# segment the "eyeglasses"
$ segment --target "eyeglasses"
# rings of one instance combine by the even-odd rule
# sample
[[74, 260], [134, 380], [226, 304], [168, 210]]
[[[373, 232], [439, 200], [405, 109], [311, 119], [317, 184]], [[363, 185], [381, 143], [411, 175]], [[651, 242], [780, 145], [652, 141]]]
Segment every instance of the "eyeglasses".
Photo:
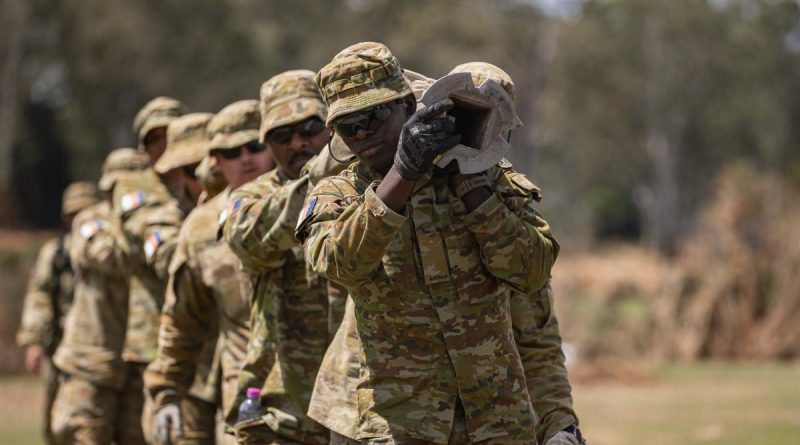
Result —
[[271, 130], [267, 134], [266, 139], [270, 144], [277, 145], [290, 143], [295, 132], [303, 138], [309, 138], [315, 136], [325, 129], [324, 123], [319, 119], [315, 117], [303, 121], [297, 124], [284, 126]]
[[243, 148], [247, 150], [250, 154], [255, 154], [263, 152], [266, 148], [266, 145], [263, 144], [256, 141], [252, 141], [238, 147], [227, 149], [215, 149], [213, 153], [218, 153], [222, 157], [226, 159], [235, 159], [241, 156], [242, 150]]
[[379, 126], [391, 116], [392, 112], [390, 108], [385, 104], [381, 104], [370, 108], [344, 116], [331, 124], [335, 132], [341, 136], [347, 138], [354, 138], [360, 129], [372, 134]]

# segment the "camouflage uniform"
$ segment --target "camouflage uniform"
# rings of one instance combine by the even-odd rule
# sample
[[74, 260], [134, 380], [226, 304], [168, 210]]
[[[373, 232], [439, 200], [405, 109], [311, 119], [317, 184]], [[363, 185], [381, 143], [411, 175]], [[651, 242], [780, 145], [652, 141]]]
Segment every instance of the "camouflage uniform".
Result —
[[[357, 389], [359, 418], [357, 438], [368, 443], [460, 443], [485, 441], [489, 443], [535, 443], [535, 415], [525, 387], [525, 377], [513, 337], [509, 307], [509, 288], [531, 293], [544, 285], [559, 249], [547, 224], [532, 207], [534, 187], [525, 177], [506, 166], [495, 167], [486, 172], [495, 190], [492, 196], [470, 213], [450, 189], [449, 178], [428, 175], [419, 182], [406, 205], [405, 216], [388, 208], [374, 193], [380, 175], [358, 162], [338, 176], [322, 180], [311, 193], [298, 228], [298, 237], [307, 238], [306, 251], [315, 271], [346, 286], [353, 298], [361, 345], [361, 379]], [[334, 117], [406, 96], [412, 92], [400, 73], [396, 59], [380, 44], [361, 44], [342, 52], [316, 76]]]
[[[239, 443], [314, 444], [328, 444], [328, 431], [305, 415], [316, 373], [328, 342], [329, 324], [327, 283], [307, 268], [301, 246], [294, 237], [294, 227], [307, 192], [308, 176], [292, 181], [280, 167], [233, 191], [231, 198], [232, 202], [223, 222], [224, 237], [238, 257], [255, 284], [251, 315], [251, 340], [248, 346], [247, 360], [240, 375], [240, 402], [247, 387], [262, 387], [262, 403], [267, 413], [261, 418], [235, 425]], [[298, 122], [314, 115], [324, 121], [326, 110], [310, 71], [291, 71], [277, 75], [263, 84], [261, 91], [262, 118], [260, 134], [262, 140], [270, 129]]]
[[158, 358], [147, 368], [146, 383], [157, 408], [174, 402], [183, 395], [192, 384], [197, 352], [204, 343], [204, 333], [218, 333], [220, 350], [214, 365], [220, 367], [222, 378], [222, 408], [225, 413], [231, 408], [237, 387], [238, 370], [244, 358], [249, 333], [248, 326], [249, 302], [248, 279], [241, 274], [239, 261], [226, 244], [217, 241], [217, 222], [226, 205], [229, 192], [226, 191], [193, 210], [184, 221], [179, 237], [178, 246], [170, 268], [170, 278], [165, 305], [162, 312]]
[[[148, 363], [156, 357], [159, 319], [165, 291], [169, 264], [175, 248], [179, 227], [185, 215], [194, 204], [188, 197], [173, 195], [152, 168], [138, 172], [122, 176], [115, 187], [113, 199], [115, 222], [120, 228], [120, 244], [128, 264], [130, 291], [126, 340], [123, 358], [127, 362], [129, 375], [125, 390], [126, 403], [134, 417], [130, 420], [139, 422], [142, 436], [146, 436], [149, 442], [153, 442], [152, 405], [145, 402], [143, 382], [143, 374]], [[179, 133], [169, 131], [169, 125], [185, 112], [185, 108], [178, 101], [168, 98], [157, 98], [144, 106], [134, 120], [134, 130], [138, 135], [141, 149], [147, 132], [157, 128], [167, 126], [168, 145], [180, 139]], [[161, 163], [163, 171], [200, 161], [203, 156], [186, 159], [179, 156]], [[190, 132], [197, 126], [195, 121], [207, 122], [208, 115], [196, 113], [187, 117], [189, 124], [184, 128]], [[198, 398], [190, 398], [198, 407], [187, 411], [199, 413], [208, 412], [207, 406], [213, 404]], [[208, 382], [209, 388], [198, 392], [202, 393], [213, 393], [214, 384], [213, 375], [198, 376], [198, 380]], [[203, 351], [207, 364], [213, 360], [213, 345]], [[199, 371], [210, 372], [210, 367], [198, 367]], [[213, 420], [198, 423], [213, 426]]]
[[[538, 291], [530, 293], [523, 293], [512, 290], [510, 302], [515, 339], [526, 375], [527, 387], [533, 403], [534, 409], [540, 418], [540, 423], [537, 427], [537, 437], [541, 443], [545, 443], [557, 433], [572, 425], [578, 425], [578, 420], [572, 405], [571, 390], [567, 375], [558, 323], [553, 307], [553, 295], [549, 280], [547, 285]], [[475, 85], [479, 86], [487, 79], [495, 81], [505, 89], [513, 101], [517, 98], [512, 78], [500, 68], [484, 62], [469, 62], [455, 67], [450, 73], [467, 72], [471, 74]], [[541, 200], [541, 194], [538, 188], [534, 191], [534, 198], [537, 202]]]
[[[69, 254], [71, 236], [69, 232], [46, 242], [41, 249], [29, 279], [20, 328], [17, 334], [17, 343], [22, 348], [40, 347], [45, 356], [40, 371], [45, 381], [46, 389], [45, 410], [43, 418], [44, 436], [47, 443], [53, 442], [50, 432], [50, 413], [58, 388], [58, 370], [52, 366], [52, 357], [62, 338], [65, 317], [73, 301], [74, 273], [70, 263]], [[68, 186], [63, 195], [62, 215], [73, 215], [98, 202], [97, 187], [91, 182], [76, 182]]]

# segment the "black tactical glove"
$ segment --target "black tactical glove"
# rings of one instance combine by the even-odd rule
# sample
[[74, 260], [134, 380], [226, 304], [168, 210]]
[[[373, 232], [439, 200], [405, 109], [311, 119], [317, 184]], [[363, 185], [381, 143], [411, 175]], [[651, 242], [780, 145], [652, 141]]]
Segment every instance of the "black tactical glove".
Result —
[[445, 111], [452, 109], [454, 105], [451, 100], [445, 99], [415, 112], [403, 126], [400, 137], [398, 149], [395, 156], [394, 165], [398, 172], [403, 178], [413, 181], [417, 180], [433, 167], [433, 160], [440, 154], [455, 146], [460, 140], [460, 135], [455, 133], [454, 123], [444, 115]]

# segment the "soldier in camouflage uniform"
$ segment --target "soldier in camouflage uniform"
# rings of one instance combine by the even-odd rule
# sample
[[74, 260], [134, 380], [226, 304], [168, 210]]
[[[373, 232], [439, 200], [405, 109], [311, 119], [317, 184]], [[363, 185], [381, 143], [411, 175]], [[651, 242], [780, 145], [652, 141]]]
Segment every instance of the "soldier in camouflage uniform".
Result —
[[[525, 372], [528, 390], [532, 400], [535, 411], [539, 417], [539, 424], [537, 428], [537, 439], [546, 445], [579, 445], [583, 440], [578, 424], [578, 419], [573, 408], [570, 385], [568, 380], [558, 323], [554, 310], [552, 288], [548, 279], [547, 284], [541, 289], [531, 293], [523, 293], [512, 289], [510, 300], [514, 336]], [[497, 66], [483, 62], [469, 62], [455, 67], [450, 73], [466, 72], [471, 74], [476, 88], [488, 79], [500, 84], [515, 102], [516, 97], [514, 83], [510, 76]], [[541, 199], [541, 192], [537, 189], [534, 194], [534, 198], [538, 203]]]
[[[265, 149], [253, 154], [242, 146], [257, 138], [257, 131], [245, 128], [248, 118], [258, 127], [258, 101], [239, 101], [225, 108], [209, 122], [207, 127], [208, 137], [204, 142], [204, 151], [211, 150], [212, 164], [205, 160], [205, 164], [214, 166], [229, 187], [197, 207], [188, 215], [181, 228], [175, 253], [172, 260], [165, 304], [162, 312], [158, 356], [146, 372], [146, 385], [155, 402], [157, 431], [161, 443], [171, 443], [170, 430], [180, 439], [173, 443], [213, 443], [213, 437], [195, 437], [186, 429], [185, 408], [179, 405], [180, 400], [192, 384], [195, 374], [197, 350], [203, 346], [204, 336], [208, 333], [218, 333], [219, 339], [214, 366], [220, 369], [222, 381], [222, 408], [224, 413], [231, 409], [236, 392], [239, 367], [244, 359], [246, 346], [249, 335], [248, 324], [250, 291], [248, 278], [242, 273], [239, 260], [225, 243], [218, 240], [218, 221], [226, 206], [231, 189], [239, 186], [266, 172], [271, 164], [271, 158]], [[243, 143], [236, 138], [248, 139]]]
[[[17, 336], [17, 342], [20, 347], [25, 348], [25, 364], [28, 371], [34, 374], [43, 374], [46, 386], [45, 412], [43, 425], [46, 443], [52, 443], [50, 432], [50, 413], [58, 386], [58, 370], [52, 366], [52, 356], [61, 341], [65, 317], [73, 301], [74, 273], [69, 260], [70, 231], [63, 234], [46, 242], [39, 252], [35, 265], [31, 272], [25, 297], [21, 323]], [[75, 182], [68, 186], [62, 195], [62, 217], [65, 227], [69, 230], [77, 213], [90, 206], [96, 204], [99, 199], [96, 186], [90, 182]]]
[[[54, 363], [63, 374], [52, 412], [52, 433], [56, 443], [107, 444], [113, 441], [119, 444], [134, 444], [141, 443], [122, 420], [125, 408], [120, 396], [126, 380], [126, 369], [121, 357], [125, 333], [128, 291], [124, 264], [114, 231], [110, 205], [107, 199], [81, 211], [73, 222], [69, 253], [76, 275], [74, 301], [65, 321], [64, 336], [54, 356]], [[108, 196], [122, 173], [147, 168], [147, 157], [133, 149], [121, 149], [111, 152], [104, 163], [100, 189]]]
[[359, 419], [357, 438], [364, 443], [388, 444], [459, 443], [535, 444], [536, 419], [525, 385], [525, 377], [513, 337], [509, 307], [509, 288], [530, 293], [544, 286], [559, 249], [547, 224], [533, 208], [533, 184], [510, 167], [499, 165], [479, 175], [453, 174], [433, 169], [434, 158], [459, 142], [451, 121], [441, 115], [453, 106], [449, 99], [415, 111], [415, 100], [396, 60], [384, 45], [364, 42], [345, 49], [317, 74], [317, 82], [329, 107], [328, 122], [360, 160], [336, 177], [321, 180], [311, 193], [298, 225], [298, 237], [306, 240], [307, 257], [317, 272], [346, 286], [353, 298], [361, 350], [361, 379], [357, 388]]
[[[156, 160], [153, 168], [123, 176], [114, 189], [113, 210], [120, 237], [119, 242], [128, 264], [130, 293], [126, 336], [123, 357], [128, 365], [129, 374], [125, 388], [127, 404], [133, 416], [129, 421], [141, 424], [142, 440], [154, 441], [153, 413], [151, 404], [145, 404], [143, 374], [147, 364], [155, 358], [157, 349], [159, 318], [165, 292], [169, 264], [176, 245], [180, 224], [203, 190], [193, 174], [200, 161], [196, 159], [174, 159], [159, 164], [165, 146], [198, 133], [205, 135], [205, 127], [211, 115], [207, 113], [195, 113], [183, 116], [184, 106], [174, 99], [159, 97], [146, 104], [134, 120], [134, 130], [138, 135], [141, 149], [147, 153], [151, 161]], [[209, 367], [198, 367], [206, 375], [198, 376], [198, 380], [207, 382], [206, 387], [192, 392], [199, 397], [187, 398], [187, 403], [197, 403], [192, 411], [202, 418], [213, 418], [216, 396], [216, 383], [208, 380], [213, 378]], [[202, 363], [212, 363], [214, 339], [209, 339], [208, 347], [201, 353], [208, 358]], [[213, 425], [213, 421], [197, 421], [197, 425]]]
[[252, 338], [248, 346], [247, 361], [240, 374], [239, 402], [248, 387], [262, 387], [263, 418], [237, 423], [235, 428], [239, 444], [328, 444], [328, 431], [305, 415], [315, 376], [328, 342], [329, 326], [329, 311], [327, 283], [308, 269], [301, 246], [294, 237], [294, 228], [307, 192], [308, 176], [300, 174], [307, 162], [321, 151], [330, 138], [330, 131], [324, 125], [327, 110], [314, 81], [314, 73], [306, 70], [295, 70], [278, 74], [264, 83], [261, 89], [261, 126], [256, 134], [270, 149], [279, 168], [232, 192], [229, 211], [223, 221], [224, 237], [241, 261], [254, 283], [251, 323]]

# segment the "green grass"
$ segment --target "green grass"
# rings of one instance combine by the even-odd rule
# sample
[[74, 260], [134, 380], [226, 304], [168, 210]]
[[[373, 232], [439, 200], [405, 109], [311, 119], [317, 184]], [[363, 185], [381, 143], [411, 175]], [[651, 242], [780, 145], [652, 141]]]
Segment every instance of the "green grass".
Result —
[[747, 444], [781, 445], [800, 444], [800, 366], [772, 364], [711, 364], [672, 365], [658, 371], [645, 383], [630, 385], [616, 384], [576, 385], [574, 395], [577, 409], [586, 435], [592, 445], [619, 445], [647, 443], [651, 445], [694, 444], [742, 445]]
[[[708, 363], [710, 364], [672, 365], [659, 369], [641, 382], [634, 384], [612, 383], [576, 384], [574, 392], [576, 407], [582, 422], [582, 428], [591, 445], [746, 445], [800, 445], [800, 365]], [[38, 378], [26, 376], [0, 376], [0, 444], [28, 445], [41, 444], [39, 432], [43, 388]]]

